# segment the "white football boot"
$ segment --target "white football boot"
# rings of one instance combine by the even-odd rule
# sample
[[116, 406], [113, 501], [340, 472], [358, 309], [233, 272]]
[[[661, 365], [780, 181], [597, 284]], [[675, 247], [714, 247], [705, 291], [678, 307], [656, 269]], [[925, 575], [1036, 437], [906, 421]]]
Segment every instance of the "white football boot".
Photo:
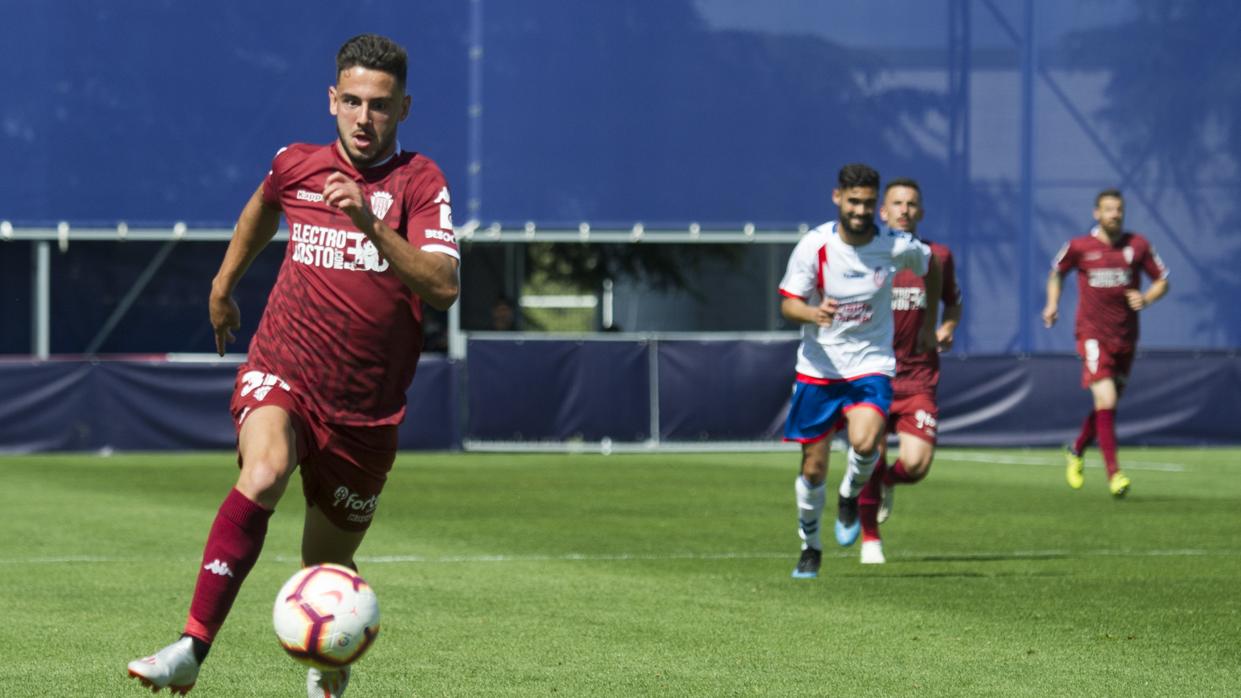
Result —
[[200, 666], [194, 655], [192, 641], [190, 637], [183, 637], [172, 644], [160, 650], [153, 655], [132, 661], [128, 664], [128, 675], [137, 679], [146, 687], [157, 693], [164, 688], [168, 688], [170, 693], [184, 695], [192, 689], [196, 681]]
[[349, 682], [350, 676], [349, 666], [339, 670], [330, 670], [324, 671], [313, 667], [308, 670], [307, 677], [307, 686], [308, 698], [337, 698], [343, 695]]
[[861, 545], [861, 549], [860, 560], [861, 564], [885, 564], [886, 560], [880, 540], [864, 540]]

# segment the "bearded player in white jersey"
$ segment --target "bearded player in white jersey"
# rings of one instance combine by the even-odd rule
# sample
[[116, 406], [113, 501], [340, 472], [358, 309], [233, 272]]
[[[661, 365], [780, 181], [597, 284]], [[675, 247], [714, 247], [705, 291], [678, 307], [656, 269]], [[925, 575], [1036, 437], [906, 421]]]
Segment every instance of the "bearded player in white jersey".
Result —
[[[840, 484], [835, 532], [839, 545], [851, 546], [859, 536], [858, 497], [877, 463], [892, 395], [891, 380], [897, 367], [893, 349], [892, 281], [897, 271], [907, 269], [926, 278], [928, 304], [940, 302], [940, 272], [929, 247], [907, 233], [876, 225], [874, 220], [880, 181], [879, 174], [867, 165], [856, 163], [842, 167], [832, 197], [839, 210], [839, 217], [810, 231], [794, 248], [780, 287], [782, 316], [802, 325], [803, 335], [796, 366], [796, 382], [785, 430], [785, 440], [802, 443], [801, 471], [795, 485], [802, 550], [793, 578], [816, 578], [822, 555], [820, 522], [826, 499], [826, 477], [831, 438], [843, 424], [847, 428], [848, 466]], [[934, 321], [927, 321], [918, 336], [920, 351], [932, 349], [936, 342]]]

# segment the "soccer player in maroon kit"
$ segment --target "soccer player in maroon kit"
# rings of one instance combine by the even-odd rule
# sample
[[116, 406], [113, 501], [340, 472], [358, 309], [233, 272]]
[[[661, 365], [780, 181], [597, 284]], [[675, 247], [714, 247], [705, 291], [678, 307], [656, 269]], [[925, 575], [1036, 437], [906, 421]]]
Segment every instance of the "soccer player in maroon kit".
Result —
[[[1079, 298], [1075, 326], [1076, 349], [1083, 362], [1082, 385], [1091, 391], [1094, 409], [1086, 416], [1076, 441], [1068, 447], [1066, 478], [1071, 488], [1080, 489], [1084, 482], [1082, 454], [1092, 440], [1097, 440], [1107, 470], [1109, 490], [1114, 497], [1123, 497], [1130, 488], [1130, 479], [1119, 469], [1116, 452], [1115, 416], [1118, 401], [1124, 389], [1133, 360], [1139, 333], [1138, 312], [1168, 293], [1168, 271], [1150, 243], [1141, 235], [1123, 230], [1124, 203], [1121, 191], [1109, 189], [1097, 194], [1093, 215], [1098, 224], [1086, 235], [1070, 240], [1056, 256], [1047, 283], [1047, 300], [1041, 316], [1048, 329], [1057, 322], [1063, 275], [1077, 269]], [[1144, 271], [1152, 281], [1145, 293], [1141, 292], [1140, 275]]]
[[[444, 311], [457, 299], [459, 254], [453, 233], [448, 187], [436, 163], [420, 154], [399, 149], [397, 127], [409, 114], [410, 98], [405, 91], [406, 51], [385, 37], [361, 34], [345, 43], [338, 52], [336, 84], [328, 89], [330, 113], [335, 117], [339, 139], [328, 145], [295, 144], [279, 151], [265, 180], [243, 209], [208, 299], [219, 354], [240, 324], [240, 313], [231, 293], [252, 261], [275, 235], [283, 211], [290, 233], [284, 260], [244, 364], [239, 369], [230, 408], [238, 431], [239, 479], [220, 507], [207, 539], [183, 636], [170, 646], [128, 665], [128, 672], [150, 688], [184, 694], [194, 685], [201, 665], [246, 576], [259, 557], [270, 516], [299, 466], [306, 507], [301, 553], [304, 565], [329, 562], [350, 565], [374, 514], [397, 448], [397, 427], [405, 414], [405, 392], [412, 381], [422, 344], [422, 303]], [[338, 671], [309, 670], [306, 689], [311, 698], [342, 695], [350, 677], [348, 668]]]
[[[962, 311], [962, 293], [956, 281], [952, 254], [946, 246], [923, 239], [941, 268], [941, 300], [944, 307], [942, 319], [936, 327], [937, 346], [929, 351], [918, 351], [917, 337], [929, 311], [933, 314], [932, 325], [939, 314], [938, 307], [928, 309], [925, 279], [907, 271], [901, 271], [894, 277], [892, 299], [895, 330], [893, 344], [897, 365], [893, 386], [893, 399], [887, 419], [887, 430], [898, 434], [899, 456], [889, 467], [885, 440], [880, 461], [859, 497], [859, 515], [862, 532], [861, 560], [862, 564], [883, 564], [886, 560], [883, 552], [879, 526], [890, 514], [893, 498], [892, 488], [898, 484], [913, 484], [922, 480], [929, 471], [937, 438], [938, 412], [936, 393], [939, 377], [939, 352], [950, 350]], [[890, 227], [916, 235], [917, 227], [923, 216], [920, 189], [915, 179], [897, 178], [886, 184], [879, 217]]]

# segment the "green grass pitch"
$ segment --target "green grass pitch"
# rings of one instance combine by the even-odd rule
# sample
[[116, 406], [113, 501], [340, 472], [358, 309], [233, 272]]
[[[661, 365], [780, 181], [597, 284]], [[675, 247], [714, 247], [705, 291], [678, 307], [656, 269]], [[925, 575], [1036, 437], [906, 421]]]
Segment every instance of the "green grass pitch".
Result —
[[[818, 580], [789, 579], [798, 550], [793, 493], [796, 453], [591, 455], [405, 454], [399, 459], [358, 562], [379, 596], [384, 626], [372, 651], [358, 663], [348, 696], [1233, 696], [1241, 694], [1241, 449], [1148, 449], [1124, 448], [1120, 455], [1134, 483], [1128, 500], [1112, 501], [1096, 460], [1081, 492], [1064, 485], [1061, 457], [1052, 450], [942, 450], [927, 481], [897, 490], [896, 511], [884, 530], [888, 565], [862, 567], [854, 549], [828, 548]], [[144, 690], [125, 676], [125, 663], [174, 639], [182, 626], [207, 529], [236, 472], [230, 453], [51, 455], [0, 458], [2, 616], [0, 686], [13, 696], [140, 696]], [[296, 567], [302, 504], [295, 485], [274, 517], [266, 544], [191, 696], [295, 696], [303, 690], [304, 671], [279, 650], [269, 623], [274, 593]], [[843, 458], [833, 453], [831, 483], [838, 482]]]

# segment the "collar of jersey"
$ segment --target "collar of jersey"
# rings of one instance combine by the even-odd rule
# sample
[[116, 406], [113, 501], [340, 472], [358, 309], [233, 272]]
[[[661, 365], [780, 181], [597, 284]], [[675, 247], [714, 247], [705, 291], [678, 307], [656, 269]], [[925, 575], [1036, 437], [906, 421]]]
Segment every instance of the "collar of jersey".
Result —
[[[875, 222], [876, 234], [863, 247], [877, 240], [885, 230], [892, 231], [896, 231], [883, 223]], [[829, 221], [830, 230], [830, 234], [840, 240], [844, 244], [849, 245], [849, 243], [844, 243], [843, 238], [840, 234], [839, 229], [839, 219]]]
[[378, 169], [392, 162], [402, 151], [401, 145], [398, 139], [395, 149], [392, 154], [383, 160], [364, 168], [359, 168], [346, 156], [342, 156], [339, 149], [333, 143], [333, 149], [338, 157], [351, 166], [356, 171], [360, 173], [366, 172]]
[[379, 168], [387, 164], [397, 157], [402, 151], [401, 145], [398, 139], [396, 143], [396, 147], [391, 155], [383, 160], [372, 165], [366, 168], [367, 170]]
[[1123, 229], [1121, 234], [1114, 243], [1104, 234], [1099, 225], [1094, 225], [1090, 231], [1090, 236], [1110, 247], [1114, 247], [1123, 239], [1125, 232]]

